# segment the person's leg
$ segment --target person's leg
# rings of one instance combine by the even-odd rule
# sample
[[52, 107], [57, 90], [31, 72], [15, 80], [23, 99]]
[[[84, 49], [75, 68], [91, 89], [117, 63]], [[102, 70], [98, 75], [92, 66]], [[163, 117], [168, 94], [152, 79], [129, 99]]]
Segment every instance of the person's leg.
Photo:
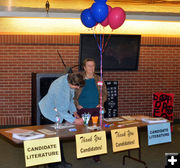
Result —
[[101, 155], [95, 155], [97, 156], [93, 156], [93, 160], [96, 162], [100, 162], [101, 161], [100, 156]]
[[61, 158], [62, 162], [66, 162], [65, 159], [63, 147], [62, 142], [60, 142], [61, 154]]
[[[81, 117], [82, 114], [86, 113], [90, 113], [92, 117], [93, 116], [98, 116], [99, 118], [99, 114], [100, 108], [83, 108], [79, 110], [77, 110], [78, 115]], [[100, 162], [101, 161], [100, 156], [101, 155], [95, 155], [97, 156], [93, 156], [92, 159], [96, 162]]]
[[[63, 147], [62, 142], [60, 142], [61, 156], [61, 162], [51, 163], [48, 164], [48, 167], [51, 168], [59, 168], [57, 167], [62, 168], [64, 167], [65, 168], [71, 168], [72, 166], [72, 164], [66, 162], [65, 159]], [[44, 117], [41, 122], [42, 125], [53, 124], [55, 123], [51, 121]]]

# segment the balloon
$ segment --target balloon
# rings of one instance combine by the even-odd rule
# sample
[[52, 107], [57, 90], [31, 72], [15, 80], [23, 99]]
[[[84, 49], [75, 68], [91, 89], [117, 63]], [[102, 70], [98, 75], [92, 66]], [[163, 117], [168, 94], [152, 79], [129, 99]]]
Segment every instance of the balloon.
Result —
[[82, 11], [81, 16], [81, 20], [84, 25], [89, 28], [91, 28], [96, 25], [96, 21], [94, 19], [91, 14], [90, 9], [86, 9]]
[[91, 13], [94, 18], [96, 21], [96, 22], [100, 23], [105, 20], [108, 15], [108, 6], [104, 3], [97, 1], [99, 2], [95, 2], [92, 6], [91, 9]]
[[126, 17], [126, 15], [123, 9], [118, 7], [115, 7], [114, 9], [113, 7], [109, 15], [108, 16], [109, 24], [112, 29], [116, 29], [121, 26], [124, 22]]
[[[109, 24], [108, 18], [107, 16], [105, 20], [101, 22], [101, 25], [105, 27], [106, 26]], [[108, 5], [108, 16], [111, 11], [112, 9], [112, 7]]]
[[95, 2], [102, 2], [106, 3], [108, 1], [106, 0], [95, 0]]

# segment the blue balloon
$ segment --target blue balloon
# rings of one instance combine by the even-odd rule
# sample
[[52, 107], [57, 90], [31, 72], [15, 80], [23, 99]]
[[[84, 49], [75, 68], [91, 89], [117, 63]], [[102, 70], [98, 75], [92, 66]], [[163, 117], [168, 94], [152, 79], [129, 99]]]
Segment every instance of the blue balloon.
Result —
[[92, 15], [96, 21], [96, 22], [100, 23], [105, 20], [108, 15], [108, 6], [104, 3], [97, 1], [99, 2], [96, 2], [92, 5], [91, 10]]
[[81, 20], [84, 25], [89, 28], [91, 28], [96, 25], [96, 22], [91, 14], [90, 10], [88, 9], [86, 9], [82, 11], [81, 16]]
[[95, 0], [95, 2], [102, 2], [106, 3], [108, 1], [106, 0]]

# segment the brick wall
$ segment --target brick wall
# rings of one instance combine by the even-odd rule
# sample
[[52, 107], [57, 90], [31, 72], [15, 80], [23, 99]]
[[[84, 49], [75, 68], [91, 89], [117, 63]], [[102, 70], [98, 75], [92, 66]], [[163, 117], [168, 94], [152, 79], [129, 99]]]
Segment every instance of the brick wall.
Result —
[[[75, 65], [78, 63], [79, 49], [79, 35], [72, 36], [24, 35], [0, 35], [0, 125], [20, 125], [31, 124], [31, 72], [62, 72], [64, 69], [57, 53], [57, 49], [60, 51], [67, 65]], [[141, 44], [139, 62], [139, 70], [130, 72], [131, 71], [107, 72], [104, 73], [104, 80], [119, 80], [119, 115], [141, 114], [152, 115], [152, 93], [157, 92], [175, 93], [174, 114], [175, 119], [180, 119], [180, 38], [170, 37], [145, 37], [142, 37]]]

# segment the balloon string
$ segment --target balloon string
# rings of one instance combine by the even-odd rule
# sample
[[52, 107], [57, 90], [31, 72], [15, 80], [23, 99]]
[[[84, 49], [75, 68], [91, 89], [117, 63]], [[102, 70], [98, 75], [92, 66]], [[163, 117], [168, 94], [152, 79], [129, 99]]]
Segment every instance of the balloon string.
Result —
[[102, 43], [101, 34], [100, 36], [100, 77], [101, 81], [100, 90], [100, 124], [102, 127]]
[[102, 50], [103, 52], [104, 44], [104, 34], [103, 32], [102, 44]]
[[93, 34], [96, 34], [96, 27], [93, 27], [92, 30], [93, 30]]
[[[107, 44], [109, 40], [111, 35], [108, 36], [108, 38], [104, 46], [104, 42], [105, 40], [104, 39], [105, 39], [105, 35], [103, 34], [103, 38], [102, 38], [102, 41], [99, 41], [98, 36], [96, 37], [96, 34], [94, 33], [94, 37], [97, 43], [97, 45], [99, 50], [102, 50], [102, 54], [104, 52], [104, 50], [107, 45]], [[102, 46], [100, 47], [100, 45]], [[100, 49], [101, 48], [101, 49]]]
[[[102, 82], [102, 45], [104, 42], [104, 34], [103, 37], [103, 41], [102, 38], [101, 33], [100, 36], [99, 43], [97, 37], [96, 38], [96, 34], [94, 34], [94, 38], [96, 39], [98, 48], [99, 48], [100, 52], [100, 78], [101, 84]], [[102, 127], [102, 84], [100, 86], [100, 112], [99, 110], [100, 116], [99, 114], [100, 118], [100, 124]]]
[[98, 41], [99, 41], [97, 38], [95, 33], [94, 32], [94, 37], [97, 43], [98, 49], [101, 50], [100, 47], [100, 45]]
[[110, 33], [108, 37], [108, 38], [103, 48], [102, 53], [104, 53], [104, 51], [110, 39], [111, 35]]

